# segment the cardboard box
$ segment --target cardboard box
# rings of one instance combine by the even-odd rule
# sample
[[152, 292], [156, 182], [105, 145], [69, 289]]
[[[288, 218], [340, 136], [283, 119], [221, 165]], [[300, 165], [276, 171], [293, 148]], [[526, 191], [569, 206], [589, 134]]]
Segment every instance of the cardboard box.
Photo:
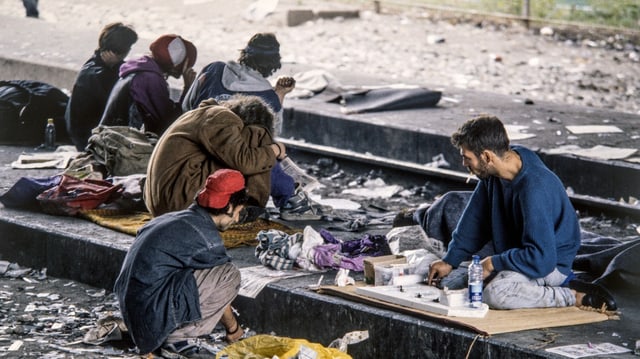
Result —
[[386, 255], [388, 256], [369, 257], [364, 260], [364, 275], [366, 284], [375, 284], [375, 265], [403, 264], [406, 263], [406, 257], [399, 255]]

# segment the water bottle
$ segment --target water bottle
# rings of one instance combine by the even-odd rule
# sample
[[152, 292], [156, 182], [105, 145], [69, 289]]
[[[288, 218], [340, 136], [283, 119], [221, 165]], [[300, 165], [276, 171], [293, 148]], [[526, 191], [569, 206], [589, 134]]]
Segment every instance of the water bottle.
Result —
[[44, 147], [48, 149], [53, 149], [57, 146], [55, 146], [56, 138], [56, 131], [54, 122], [53, 118], [49, 118], [45, 127]]
[[468, 269], [468, 291], [470, 306], [473, 308], [482, 308], [483, 275], [483, 268], [480, 262], [480, 257], [477, 255], [473, 255], [471, 264]]

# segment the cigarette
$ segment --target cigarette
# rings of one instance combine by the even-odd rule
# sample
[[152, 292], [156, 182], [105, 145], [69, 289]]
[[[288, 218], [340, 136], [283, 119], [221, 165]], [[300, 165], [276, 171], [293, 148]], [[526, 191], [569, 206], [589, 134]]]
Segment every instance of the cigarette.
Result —
[[473, 173], [471, 172], [470, 171], [466, 179], [465, 183], [468, 184], [471, 180], [473, 176]]

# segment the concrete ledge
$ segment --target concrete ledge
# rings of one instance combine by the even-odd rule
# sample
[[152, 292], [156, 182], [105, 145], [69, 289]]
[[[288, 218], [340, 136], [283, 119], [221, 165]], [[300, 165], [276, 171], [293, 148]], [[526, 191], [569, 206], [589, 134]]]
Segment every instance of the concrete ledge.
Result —
[[291, 9], [286, 12], [285, 22], [287, 26], [291, 27], [300, 25], [312, 20], [321, 19], [350, 18], [358, 18], [360, 14], [358, 10], [322, 10], [316, 11], [309, 9]]

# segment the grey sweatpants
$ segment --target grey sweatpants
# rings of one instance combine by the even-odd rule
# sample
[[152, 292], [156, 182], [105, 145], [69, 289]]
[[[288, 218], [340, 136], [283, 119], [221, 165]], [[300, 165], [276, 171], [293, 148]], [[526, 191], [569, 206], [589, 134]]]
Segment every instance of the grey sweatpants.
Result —
[[[483, 302], [493, 309], [545, 308], [550, 307], [565, 307], [575, 305], [575, 296], [568, 287], [561, 286], [568, 277], [556, 269], [544, 278], [531, 279], [520, 273], [506, 270], [497, 273], [495, 277], [483, 287]], [[467, 267], [461, 266], [452, 271], [447, 277], [443, 278], [441, 285], [453, 289], [461, 289], [466, 287], [467, 279]]]
[[201, 320], [186, 324], [172, 332], [166, 340], [165, 343], [173, 343], [210, 334], [218, 323], [225, 309], [233, 300], [237, 296], [240, 286], [240, 281], [241, 277], [240, 272], [234, 264], [229, 263], [207, 269], [194, 271], [199, 293], [200, 307], [202, 316]]

